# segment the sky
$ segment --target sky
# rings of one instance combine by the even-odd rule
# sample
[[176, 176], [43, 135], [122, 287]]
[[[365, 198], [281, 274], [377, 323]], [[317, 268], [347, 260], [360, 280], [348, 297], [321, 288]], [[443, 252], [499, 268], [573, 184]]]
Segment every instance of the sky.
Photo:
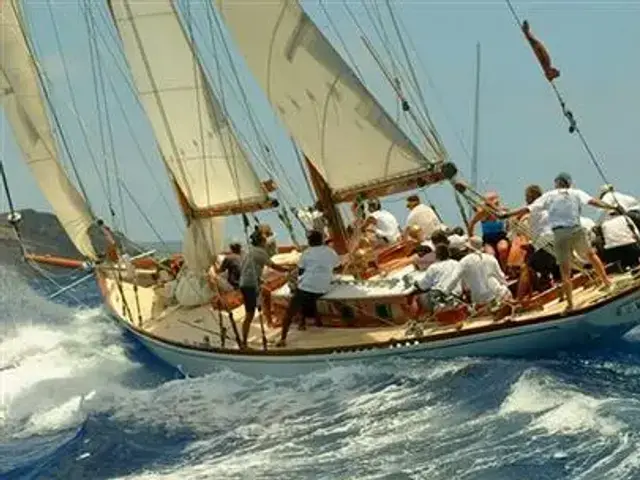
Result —
[[[577, 186], [594, 194], [603, 183], [576, 136], [570, 134], [555, 97], [503, 1], [440, 1], [414, 0], [392, 3], [416, 50], [413, 61], [431, 115], [450, 156], [464, 174], [469, 174], [473, 124], [476, 42], [482, 47], [479, 142], [479, 177], [481, 190], [499, 190], [506, 205], [520, 206], [525, 186], [533, 182], [549, 188], [559, 171], [570, 171]], [[130, 89], [124, 59], [102, 1], [93, 4], [94, 23], [87, 21], [83, 1], [24, 1], [32, 39], [51, 88], [53, 102], [94, 209], [109, 222], [107, 197], [114, 198], [118, 226], [137, 241], [179, 240], [183, 224], [154, 143], [149, 123]], [[544, 42], [562, 76], [556, 82], [611, 183], [625, 193], [640, 195], [637, 178], [640, 96], [638, 89], [640, 74], [640, 1], [561, 2], [514, 2], [521, 19], [528, 19], [536, 36]], [[364, 47], [357, 31], [346, 14], [342, 0], [328, 0], [324, 2], [333, 24], [314, 0], [301, 3], [339, 51], [344, 51], [332, 27], [337, 26], [367, 85], [393, 116], [398, 109], [397, 100]], [[283, 168], [288, 172], [292, 193], [303, 205], [312, 202], [287, 133], [239, 58], [235, 56], [249, 99]], [[50, 210], [22, 161], [4, 117], [0, 115], [0, 149], [7, 171], [15, 204], [20, 208]], [[432, 187], [425, 192], [449, 225], [461, 224], [450, 185]], [[90, 52], [88, 25], [92, 23], [100, 54], [93, 59], [102, 72], [103, 88], [96, 87]], [[402, 195], [382, 201], [403, 223], [407, 216]], [[243, 136], [251, 137], [246, 116], [238, 104], [229, 110]], [[210, 72], [214, 70], [209, 41], [203, 33], [198, 46]], [[375, 33], [368, 25], [361, 2], [350, 0], [350, 4], [375, 43]], [[227, 236], [240, 235], [238, 219], [230, 222]], [[124, 185], [124, 216], [119, 205], [117, 185]], [[96, 97], [105, 94], [108, 108], [96, 107]], [[228, 86], [215, 85], [215, 89], [232, 100]], [[258, 213], [259, 219], [279, 223], [273, 214]], [[115, 165], [110, 159], [105, 176], [104, 158], [114, 159], [120, 179], [117, 183]], [[289, 240], [281, 228], [275, 228], [283, 244]], [[204, 8], [202, 1], [191, 1], [192, 9]], [[6, 199], [0, 195], [0, 209], [6, 210]], [[107, 124], [111, 125], [112, 147]]]

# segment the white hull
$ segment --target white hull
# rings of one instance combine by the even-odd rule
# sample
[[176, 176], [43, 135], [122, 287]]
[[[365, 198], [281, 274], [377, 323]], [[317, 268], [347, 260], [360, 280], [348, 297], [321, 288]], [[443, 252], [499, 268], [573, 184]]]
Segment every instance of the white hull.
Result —
[[186, 347], [154, 337], [134, 328], [124, 318], [118, 317], [119, 322], [156, 356], [190, 376], [204, 375], [219, 369], [228, 369], [251, 376], [292, 376], [337, 366], [348, 365], [395, 357], [447, 358], [465, 356], [522, 356], [536, 352], [550, 351], [591, 342], [602, 341], [606, 338], [619, 337], [640, 323], [640, 292], [635, 291], [577, 315], [548, 319], [532, 324], [501, 323], [491, 331], [477, 332], [445, 339], [413, 340], [399, 341], [393, 346], [363, 346], [354, 351], [346, 351], [329, 353], [275, 354], [271, 349], [269, 356], [259, 352], [246, 354], [236, 351], [209, 351], [195, 347]]

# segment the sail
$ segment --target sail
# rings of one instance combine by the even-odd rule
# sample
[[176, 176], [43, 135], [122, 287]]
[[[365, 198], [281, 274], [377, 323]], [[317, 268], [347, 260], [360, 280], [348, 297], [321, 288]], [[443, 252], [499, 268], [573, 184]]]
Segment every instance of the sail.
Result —
[[304, 11], [297, 1], [277, 0], [258, 2], [231, 0], [215, 0], [220, 13], [250, 69], [275, 109], [307, 157], [312, 161], [331, 188], [335, 199], [346, 198], [348, 192], [372, 190], [376, 186], [429, 171], [433, 164], [444, 159], [442, 151], [428, 150], [421, 152], [397, 125], [361, 82]]
[[37, 182], [39, 188], [49, 203], [64, 229], [80, 253], [88, 258], [95, 259], [96, 254], [88, 233], [93, 220], [85, 200], [72, 183], [60, 162], [56, 145], [40, 88], [35, 64], [28, 47], [19, 20], [19, 11], [15, 1], [0, 2], [0, 102], [25, 160]]
[[166, 164], [188, 208], [192, 209], [195, 217], [231, 214], [262, 204], [268, 200], [265, 190], [223, 113], [222, 108], [205, 79], [202, 69], [171, 0], [146, 1], [110, 0], [109, 4], [138, 93], [150, 121]]

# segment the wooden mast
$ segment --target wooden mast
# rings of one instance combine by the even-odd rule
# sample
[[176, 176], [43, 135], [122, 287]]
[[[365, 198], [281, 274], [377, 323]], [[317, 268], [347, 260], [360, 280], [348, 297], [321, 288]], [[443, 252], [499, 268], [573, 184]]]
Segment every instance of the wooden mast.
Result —
[[346, 230], [342, 217], [333, 200], [331, 188], [312, 162], [306, 156], [304, 156], [312, 186], [315, 191], [318, 201], [323, 205], [323, 213], [327, 221], [333, 246], [337, 253], [342, 255], [348, 253], [348, 246]]

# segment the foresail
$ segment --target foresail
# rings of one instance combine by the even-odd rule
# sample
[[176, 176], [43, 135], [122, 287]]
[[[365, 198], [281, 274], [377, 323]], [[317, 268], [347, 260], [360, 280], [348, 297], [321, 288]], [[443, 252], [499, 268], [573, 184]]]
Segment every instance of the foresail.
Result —
[[333, 191], [336, 199], [346, 198], [348, 192], [368, 190], [375, 186], [414, 176], [430, 171], [433, 164], [445, 160], [442, 151], [428, 150], [422, 153], [396, 124], [361, 82], [304, 11], [297, 1], [277, 0], [258, 2], [231, 0], [214, 0], [235, 41], [253, 74], [267, 95], [269, 100], [305, 154], [317, 167]]
[[19, 14], [16, 1], [0, 1], [0, 101], [25, 160], [37, 182], [39, 188], [49, 203], [64, 229], [80, 253], [89, 258], [96, 259], [96, 253], [88, 233], [93, 220], [86, 203], [82, 196], [71, 182], [59, 160], [57, 148], [46, 111], [35, 65], [28, 48], [19, 20]]
[[123, 0], [110, 0], [109, 4], [138, 93], [151, 123], [165, 161], [187, 205], [197, 217], [199, 212], [211, 216], [237, 213], [247, 207], [264, 204], [268, 200], [265, 190], [238, 141], [217, 100], [206, 82], [202, 69], [179, 19], [175, 7], [170, 0], [139, 1]]

